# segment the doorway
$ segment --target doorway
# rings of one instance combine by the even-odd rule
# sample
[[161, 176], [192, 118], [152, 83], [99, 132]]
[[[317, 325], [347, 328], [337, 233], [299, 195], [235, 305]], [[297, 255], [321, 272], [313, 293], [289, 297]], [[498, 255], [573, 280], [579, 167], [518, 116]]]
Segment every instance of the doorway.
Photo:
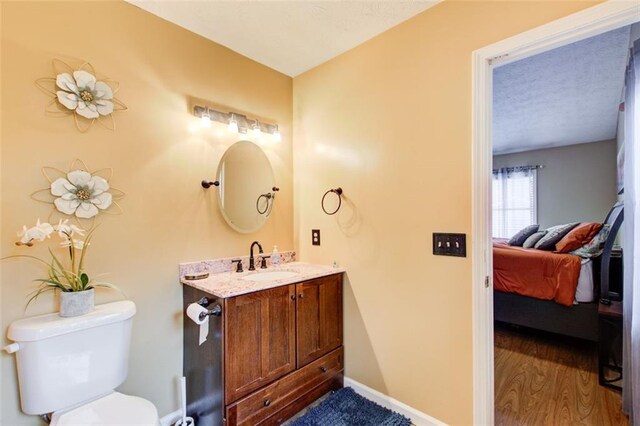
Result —
[[474, 356], [474, 424], [494, 424], [494, 375], [493, 302], [493, 265], [491, 227], [492, 122], [493, 70], [498, 64], [505, 64], [629, 25], [640, 20], [640, 6], [634, 3], [610, 1], [476, 51], [473, 55], [473, 155], [472, 159], [473, 177], [473, 220], [473, 279], [472, 284]]

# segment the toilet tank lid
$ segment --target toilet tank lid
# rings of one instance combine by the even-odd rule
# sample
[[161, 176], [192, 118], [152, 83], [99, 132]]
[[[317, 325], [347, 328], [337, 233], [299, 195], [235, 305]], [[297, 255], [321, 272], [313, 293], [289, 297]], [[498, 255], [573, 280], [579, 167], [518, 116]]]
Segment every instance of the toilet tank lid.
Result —
[[93, 311], [87, 314], [81, 316], [68, 318], [60, 317], [58, 313], [48, 314], [21, 319], [14, 322], [8, 328], [8, 338], [16, 342], [21, 342], [36, 341], [73, 332], [88, 329], [113, 323], [125, 320], [132, 317], [136, 312], [135, 304], [131, 301], [128, 300], [96, 305]]

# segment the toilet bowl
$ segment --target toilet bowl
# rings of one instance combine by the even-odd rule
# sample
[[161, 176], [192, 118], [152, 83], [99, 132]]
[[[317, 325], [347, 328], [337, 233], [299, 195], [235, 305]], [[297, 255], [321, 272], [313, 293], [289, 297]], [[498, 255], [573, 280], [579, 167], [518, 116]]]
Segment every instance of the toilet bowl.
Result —
[[159, 426], [159, 421], [158, 414], [155, 406], [150, 402], [142, 398], [123, 394], [118, 392], [114, 392], [108, 395], [72, 409], [56, 412], [51, 417], [51, 426], [99, 426], [111, 425], [126, 426], [130, 425], [141, 426]]
[[50, 414], [52, 426], [158, 426], [159, 422], [157, 410], [151, 402], [136, 396], [127, 395], [114, 391], [127, 378], [132, 321], [136, 311], [134, 302], [120, 301], [96, 306], [93, 312], [78, 317], [64, 318], [55, 313], [22, 319], [11, 324], [8, 330], [8, 338], [15, 342], [4, 349], [11, 353], [15, 352], [22, 411], [27, 414], [38, 415]]

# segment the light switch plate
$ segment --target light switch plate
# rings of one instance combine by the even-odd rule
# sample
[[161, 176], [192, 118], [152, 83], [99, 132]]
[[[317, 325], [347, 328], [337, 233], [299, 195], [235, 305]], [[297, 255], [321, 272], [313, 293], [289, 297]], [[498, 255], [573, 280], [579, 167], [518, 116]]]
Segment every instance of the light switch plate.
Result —
[[321, 245], [320, 234], [320, 230], [318, 229], [312, 229], [312, 245], [319, 246]]
[[466, 234], [456, 233], [433, 233], [433, 254], [436, 255], [462, 257], [466, 257]]

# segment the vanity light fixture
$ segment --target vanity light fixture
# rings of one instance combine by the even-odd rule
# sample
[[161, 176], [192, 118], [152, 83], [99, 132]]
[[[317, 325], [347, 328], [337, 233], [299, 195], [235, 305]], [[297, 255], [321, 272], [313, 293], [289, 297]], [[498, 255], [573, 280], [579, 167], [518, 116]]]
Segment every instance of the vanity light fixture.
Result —
[[224, 112], [205, 106], [195, 105], [193, 111], [195, 116], [201, 118], [202, 127], [210, 127], [213, 121], [227, 125], [229, 132], [245, 134], [251, 131], [252, 135], [256, 137], [261, 137], [265, 133], [271, 135], [275, 141], [281, 141], [281, 135], [277, 124], [270, 124], [263, 122], [256, 118], [249, 118], [242, 114], [234, 112]]

